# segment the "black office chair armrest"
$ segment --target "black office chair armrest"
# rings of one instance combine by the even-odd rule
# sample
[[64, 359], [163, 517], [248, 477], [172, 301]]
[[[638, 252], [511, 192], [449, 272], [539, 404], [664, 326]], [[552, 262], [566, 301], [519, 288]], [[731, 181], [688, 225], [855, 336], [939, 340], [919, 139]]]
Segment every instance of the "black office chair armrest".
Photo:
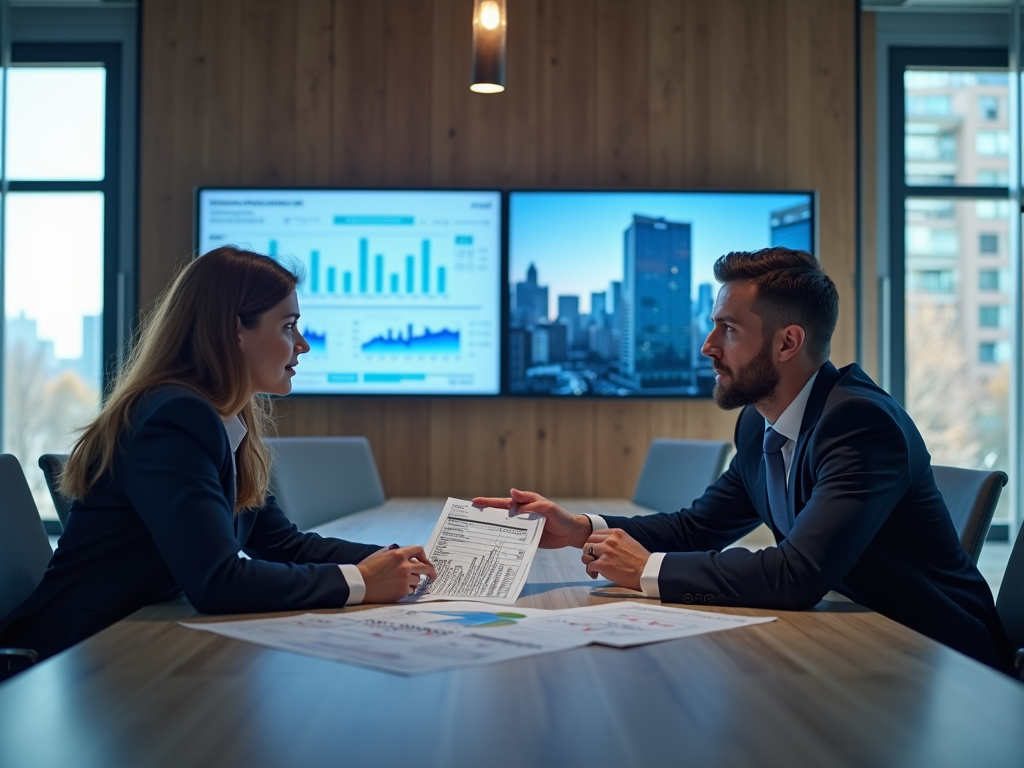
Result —
[[0, 648], [0, 681], [5, 680], [28, 668], [39, 661], [39, 655], [35, 650], [19, 648]]

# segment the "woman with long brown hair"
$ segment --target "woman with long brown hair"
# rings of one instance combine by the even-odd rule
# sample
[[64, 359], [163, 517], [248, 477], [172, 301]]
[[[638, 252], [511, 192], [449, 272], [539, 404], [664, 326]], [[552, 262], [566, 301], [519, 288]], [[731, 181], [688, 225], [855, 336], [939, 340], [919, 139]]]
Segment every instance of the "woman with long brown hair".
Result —
[[173, 281], [146, 322], [101, 411], [74, 446], [61, 479], [62, 492], [74, 500], [64, 532], [40, 586], [0, 625], [0, 644], [32, 648], [48, 657], [149, 604], [164, 601], [183, 591], [195, 608], [206, 613], [262, 612], [337, 607], [364, 602], [392, 602], [409, 593], [423, 575], [435, 576], [421, 546], [384, 549], [298, 532], [268, 493], [269, 455], [262, 439], [272, 425], [269, 395], [288, 395], [299, 355], [310, 349], [298, 328], [297, 276], [269, 257], [224, 246], [191, 262]]

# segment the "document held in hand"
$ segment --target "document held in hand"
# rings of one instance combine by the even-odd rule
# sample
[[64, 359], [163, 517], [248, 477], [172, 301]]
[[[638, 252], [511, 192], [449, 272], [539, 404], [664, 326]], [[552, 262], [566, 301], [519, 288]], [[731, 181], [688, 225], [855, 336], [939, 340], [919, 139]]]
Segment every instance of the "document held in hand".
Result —
[[448, 498], [426, 548], [427, 555], [437, 572], [437, 578], [422, 585], [407, 601], [414, 602], [447, 599], [475, 600], [505, 605], [514, 604], [526, 581], [538, 547], [545, 520], [542, 515], [532, 513], [516, 515], [507, 510], [475, 507], [470, 501]]

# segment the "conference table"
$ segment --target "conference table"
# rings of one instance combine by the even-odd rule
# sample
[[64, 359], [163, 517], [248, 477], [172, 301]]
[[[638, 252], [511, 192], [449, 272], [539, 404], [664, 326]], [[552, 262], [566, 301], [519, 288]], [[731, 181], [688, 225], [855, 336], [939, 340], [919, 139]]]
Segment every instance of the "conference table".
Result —
[[[625, 649], [593, 646], [492, 665], [407, 677], [275, 650], [180, 626], [179, 620], [206, 619], [181, 599], [145, 609], [0, 686], [0, 766], [87, 768], [190, 766], [413, 766], [417, 768], [471, 766], [749, 766], [994, 767], [1024, 765], [1024, 685], [853, 603], [824, 602], [811, 611], [795, 612], [687, 606], [692, 609], [778, 618], [770, 623]], [[578, 550], [539, 551], [518, 606], [559, 609], [646, 597], [585, 575]], [[318, 532], [371, 543], [425, 543], [444, 504], [440, 499], [397, 499], [319, 527]], [[574, 512], [639, 515], [647, 511], [622, 500], [563, 500]]]

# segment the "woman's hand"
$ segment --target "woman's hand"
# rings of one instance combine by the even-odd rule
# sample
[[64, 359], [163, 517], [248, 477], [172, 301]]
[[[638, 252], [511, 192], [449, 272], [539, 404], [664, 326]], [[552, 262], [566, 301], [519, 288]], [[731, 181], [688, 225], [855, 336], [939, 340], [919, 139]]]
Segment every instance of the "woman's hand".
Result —
[[476, 506], [507, 509], [514, 514], [535, 513], [543, 515], [546, 519], [543, 533], [539, 544], [540, 548], [561, 548], [567, 546], [581, 548], [592, 532], [592, 525], [587, 515], [575, 515], [536, 493], [511, 489], [511, 498], [497, 497], [477, 497], [472, 500]]
[[365, 588], [364, 603], [385, 603], [394, 602], [408, 596], [420, 583], [422, 574], [431, 579], [436, 579], [435, 569], [426, 557], [424, 549], [419, 544], [400, 548], [383, 549], [367, 557], [357, 565], [363, 577]]

